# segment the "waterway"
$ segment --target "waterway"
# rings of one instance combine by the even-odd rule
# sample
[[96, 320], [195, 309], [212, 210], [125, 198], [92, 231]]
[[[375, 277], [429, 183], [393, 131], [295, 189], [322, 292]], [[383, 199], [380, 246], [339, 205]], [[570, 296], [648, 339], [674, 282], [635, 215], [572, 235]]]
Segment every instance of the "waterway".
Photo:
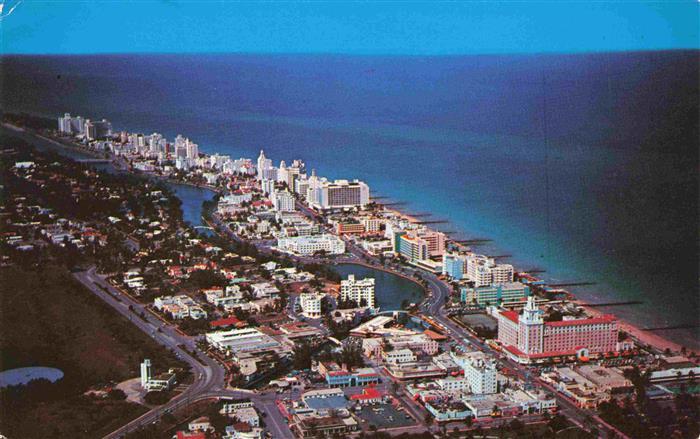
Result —
[[[194, 227], [206, 227], [202, 220], [202, 203], [212, 199], [215, 194], [212, 190], [185, 184], [181, 184], [170, 181], [163, 181], [174, 193], [182, 202], [181, 208], [183, 213], [183, 219], [188, 223]], [[0, 134], [8, 135], [18, 137], [42, 151], [48, 150], [59, 153], [63, 156], [76, 160], [95, 158], [92, 156], [78, 150], [65, 147], [44, 139], [35, 136], [29, 133], [16, 131], [0, 126]], [[112, 163], [91, 163], [92, 167], [111, 173], [120, 173], [127, 172], [116, 168]]]
[[380, 309], [380, 311], [401, 310], [403, 302], [412, 303], [418, 303], [423, 299], [424, 291], [420, 285], [413, 281], [395, 274], [361, 265], [353, 264], [339, 264], [333, 267], [334, 271], [341, 275], [343, 279], [347, 279], [348, 275], [353, 274], [359, 279], [366, 278], [375, 278], [375, 298], [376, 304]]
[[[353, 274], [358, 278], [370, 277], [375, 279], [376, 304], [382, 311], [401, 310], [404, 303], [417, 303], [421, 301], [424, 293], [422, 287], [412, 280], [381, 270], [355, 264], [340, 264], [332, 268], [344, 278], [347, 278], [349, 274]], [[202, 203], [213, 198], [215, 193], [208, 189], [167, 181], [167, 185], [182, 202], [183, 219], [195, 227], [205, 226], [202, 220]], [[50, 150], [73, 159], [93, 158], [89, 155], [51, 142], [34, 136], [28, 133], [18, 132], [0, 126], [0, 133], [18, 137], [33, 145], [40, 150]], [[91, 165], [111, 173], [126, 172], [116, 169], [112, 164], [104, 163]]]
[[11, 386], [25, 385], [34, 380], [41, 379], [46, 379], [53, 383], [63, 378], [64, 374], [60, 369], [45, 367], [26, 367], [13, 369], [0, 372], [0, 388]]
[[[150, 133], [156, 130], [170, 139], [182, 133], [200, 144], [200, 151], [255, 158], [261, 148], [278, 163], [299, 158], [328, 178], [359, 178], [368, 182], [375, 194], [406, 202], [406, 211], [432, 213], [450, 224], [437, 224], [457, 239], [490, 238], [494, 241], [476, 250], [491, 255], [513, 255], [507, 259], [522, 269], [544, 268], [543, 276], [554, 283], [593, 281], [595, 285], [571, 289], [580, 298], [591, 303], [637, 300], [643, 304], [605, 308], [640, 327], [700, 325], [700, 296], [698, 292], [698, 111], [699, 93], [697, 51], [606, 53], [602, 54], [512, 55], [437, 57], [227, 54], [157, 55], [43, 56], [2, 57], [3, 109], [56, 117], [67, 111], [87, 117], [110, 119], [116, 129]], [[698, 329], [666, 331], [662, 334], [696, 350], [700, 345]]]

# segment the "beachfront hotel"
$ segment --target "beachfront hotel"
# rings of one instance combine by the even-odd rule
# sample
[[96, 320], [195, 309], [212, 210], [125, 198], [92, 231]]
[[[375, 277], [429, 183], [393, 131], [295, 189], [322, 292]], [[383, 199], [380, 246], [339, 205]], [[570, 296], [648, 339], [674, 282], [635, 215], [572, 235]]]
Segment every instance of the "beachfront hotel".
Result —
[[336, 180], [331, 182], [324, 178], [319, 178], [314, 175], [308, 180], [307, 199], [308, 204], [318, 210], [328, 210], [358, 208], [362, 208], [369, 204], [369, 188], [367, 184], [358, 180]]
[[529, 287], [519, 282], [509, 282], [505, 283], [472, 288], [465, 286], [461, 287], [460, 291], [461, 295], [461, 302], [469, 305], [483, 307], [491, 305], [508, 305], [524, 301], [526, 297], [530, 295]]
[[498, 341], [504, 346], [504, 352], [516, 361], [523, 363], [529, 363], [538, 362], [555, 357], [576, 356], [580, 358], [617, 351], [619, 325], [617, 319], [612, 315], [606, 315], [590, 318], [549, 322], [544, 322], [543, 313], [536, 305], [534, 297], [530, 296], [521, 315], [516, 311], [499, 311], [498, 316]]

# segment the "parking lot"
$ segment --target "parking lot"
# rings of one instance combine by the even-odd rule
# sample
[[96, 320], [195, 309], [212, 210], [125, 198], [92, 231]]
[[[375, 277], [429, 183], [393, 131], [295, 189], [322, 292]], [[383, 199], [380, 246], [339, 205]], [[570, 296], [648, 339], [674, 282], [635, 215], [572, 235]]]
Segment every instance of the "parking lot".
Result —
[[380, 429], [403, 427], [415, 424], [414, 420], [403, 411], [398, 410], [393, 405], [386, 403], [365, 406], [359, 411], [354, 412], [358, 417], [363, 420], [362, 425], [362, 429], [368, 429], [371, 424]]

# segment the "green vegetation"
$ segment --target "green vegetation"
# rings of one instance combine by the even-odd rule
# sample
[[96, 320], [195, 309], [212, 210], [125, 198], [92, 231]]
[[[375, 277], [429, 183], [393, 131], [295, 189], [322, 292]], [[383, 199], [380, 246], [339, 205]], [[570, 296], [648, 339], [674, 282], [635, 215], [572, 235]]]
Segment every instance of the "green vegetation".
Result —
[[0, 333], [0, 364], [3, 370], [31, 366], [55, 367], [64, 371], [64, 378], [56, 384], [39, 381], [28, 386], [3, 390], [0, 394], [0, 406], [13, 409], [0, 411], [0, 430], [10, 437], [26, 438], [43, 437], [100, 437], [146, 410], [142, 407], [124, 401], [119, 393], [111, 392], [103, 397], [83, 395], [90, 389], [138, 376], [140, 360], [150, 358], [158, 369], [180, 365], [173, 356], [79, 284], [64, 267], [46, 266], [37, 271], [27, 271], [17, 268], [4, 268], [0, 270], [0, 282], [3, 292], [0, 298], [0, 319], [3, 323]]

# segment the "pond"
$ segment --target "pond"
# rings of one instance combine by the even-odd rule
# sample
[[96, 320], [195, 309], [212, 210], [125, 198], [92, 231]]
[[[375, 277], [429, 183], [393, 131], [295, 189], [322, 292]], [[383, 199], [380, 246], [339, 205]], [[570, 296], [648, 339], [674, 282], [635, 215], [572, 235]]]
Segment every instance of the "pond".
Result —
[[23, 368], [19, 368], [7, 370], [0, 373], [0, 388], [11, 386], [24, 385], [33, 380], [40, 379], [46, 379], [53, 383], [63, 378], [64, 374], [60, 369], [45, 367], [25, 367]]
[[375, 278], [375, 301], [380, 311], [401, 310], [403, 301], [407, 301], [410, 303], [419, 303], [423, 298], [424, 292], [421, 286], [409, 279], [385, 271], [356, 264], [339, 264], [332, 267], [343, 279], [347, 279], [349, 274], [354, 274], [358, 279], [365, 278]]

